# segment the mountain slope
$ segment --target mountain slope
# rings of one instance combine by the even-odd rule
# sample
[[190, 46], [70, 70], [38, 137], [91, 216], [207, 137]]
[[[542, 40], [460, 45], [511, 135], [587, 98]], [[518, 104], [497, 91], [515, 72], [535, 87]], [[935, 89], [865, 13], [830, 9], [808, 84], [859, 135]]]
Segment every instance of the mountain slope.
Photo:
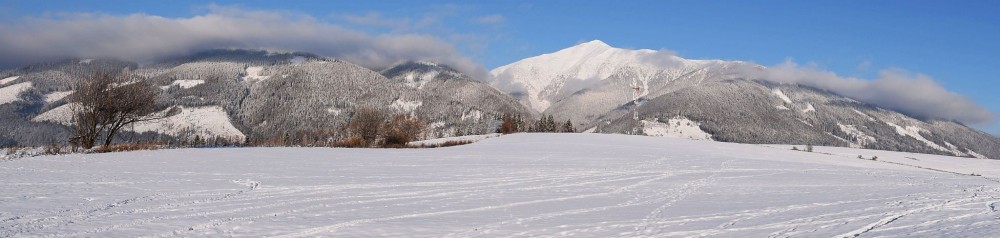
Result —
[[476, 106], [486, 111], [524, 115], [532, 115], [532, 111], [524, 106], [514, 99], [490, 86], [457, 71], [447, 66], [429, 62], [406, 62], [384, 70], [380, 73], [391, 80], [404, 83], [408, 86], [425, 91], [447, 96], [457, 101]]
[[517, 97], [521, 101], [542, 113], [570, 119], [593, 132], [612, 133], [638, 133], [687, 138], [705, 138], [700, 134], [707, 133], [713, 140], [747, 143], [782, 144], [813, 144], [930, 153], [983, 158], [1000, 158], [1000, 139], [954, 122], [918, 119], [826, 91], [794, 84], [777, 84], [758, 78], [752, 72], [766, 69], [761, 66], [739, 61], [689, 60], [661, 51], [617, 49], [598, 41], [591, 41], [552, 53], [529, 58], [491, 70], [494, 80], [490, 84]]
[[[498, 124], [496, 116], [508, 111], [515, 113], [526, 111], [520, 105], [488, 86], [471, 84], [467, 77], [448, 81], [463, 82], [464, 86], [452, 87], [453, 83], [444, 83], [427, 90], [411, 87], [366, 68], [348, 62], [302, 53], [282, 53], [246, 50], [215, 50], [140, 66], [134, 63], [102, 60], [76, 60], [1, 71], [5, 84], [34, 85], [30, 87], [19, 86], [12, 102], [0, 105], [0, 111], [8, 111], [0, 128], [0, 141], [4, 144], [38, 145], [52, 143], [64, 143], [69, 132], [65, 126], [71, 120], [64, 97], [71, 94], [73, 83], [99, 69], [126, 69], [146, 77], [163, 91], [157, 103], [162, 111], [179, 106], [182, 113], [171, 118], [140, 125], [120, 138], [152, 139], [157, 138], [184, 141], [200, 138], [217, 138], [229, 141], [268, 141], [278, 143], [327, 143], [347, 135], [341, 130], [356, 108], [366, 106], [377, 108], [389, 114], [413, 114], [425, 120], [431, 125], [426, 134], [430, 137], [492, 133]], [[455, 96], [475, 94], [489, 92], [479, 100]]]

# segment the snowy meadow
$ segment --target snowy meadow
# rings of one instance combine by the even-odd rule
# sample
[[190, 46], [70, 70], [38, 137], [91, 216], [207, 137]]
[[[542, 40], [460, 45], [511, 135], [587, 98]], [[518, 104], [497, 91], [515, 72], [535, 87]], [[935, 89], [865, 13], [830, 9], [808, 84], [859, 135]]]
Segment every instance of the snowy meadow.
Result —
[[689, 237], [915, 237], [990, 237], [1000, 232], [1000, 161], [860, 149], [815, 147], [814, 152], [793, 151], [790, 145], [754, 145], [636, 136], [595, 134], [521, 134], [491, 138], [469, 145], [430, 149], [258, 148], [184, 149], [97, 154], [76, 154], [15, 159], [0, 162], [0, 237], [207, 237], [230, 236], [255, 237]]

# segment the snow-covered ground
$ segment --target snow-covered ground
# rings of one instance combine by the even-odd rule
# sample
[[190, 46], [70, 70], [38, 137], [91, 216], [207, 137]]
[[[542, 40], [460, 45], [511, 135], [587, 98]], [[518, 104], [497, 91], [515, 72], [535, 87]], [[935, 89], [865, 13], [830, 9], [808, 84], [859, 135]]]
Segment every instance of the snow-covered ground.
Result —
[[270, 77], [271, 76], [266, 75], [262, 75], [262, 70], [263, 72], [264, 68], [259, 66], [254, 66], [256, 67], [247, 67], [245, 70], [245, 76], [241, 78], [244, 81], [260, 80], [264, 80]]
[[[194, 87], [198, 85], [204, 84], [206, 82], [203, 80], [176, 80], [171, 83], [171, 84], [159, 87], [164, 90], [168, 89], [173, 86], [178, 86], [181, 88], [186, 89]], [[249, 77], [253, 77], [251, 76], [246, 76]]]
[[69, 95], [70, 95], [75, 91], [72, 90], [68, 91], [62, 91], [54, 92], [47, 94], [44, 96], [44, 100], [48, 103], [52, 103], [62, 99]]
[[7, 84], [16, 80], [21, 76], [10, 76], [12, 77], [3, 78], [5, 79], [0, 79], [0, 85], [2, 85]]
[[222, 107], [216, 106], [207, 106], [205, 107], [182, 107], [179, 114], [156, 120], [139, 122], [124, 129], [139, 132], [156, 132], [174, 136], [184, 136], [193, 137], [196, 135], [202, 138], [209, 138], [216, 136], [233, 141], [243, 141], [246, 136], [232, 124], [227, 113]]
[[21, 93], [32, 88], [32, 82], [23, 82], [20, 83], [0, 88], [0, 105], [13, 102], [20, 100], [18, 97]]
[[[15, 236], [157, 237], [252, 236], [304, 237], [325, 236], [348, 237], [540, 237], [691, 237], [708, 236], [739, 237], [856, 237], [992, 237], [1000, 228], [1000, 161], [838, 148], [815, 147], [816, 153], [789, 150], [791, 146], [764, 146], [637, 136], [594, 134], [512, 134], [462, 146], [432, 149], [240, 148], [220, 149], [190, 149], [37, 157], [0, 162], [0, 237]], [[856, 159], [858, 155], [878, 155], [878, 161]]]
[[642, 120], [643, 133], [646, 135], [660, 137], [681, 138], [699, 140], [711, 140], [712, 135], [700, 129], [700, 123], [692, 121], [684, 117], [676, 117], [670, 119], [665, 123], [658, 120]]
[[492, 134], [480, 135], [472, 135], [452, 137], [439, 138], [417, 141], [409, 142], [408, 145], [415, 146], [424, 146], [439, 145], [448, 142], [460, 142], [464, 141], [471, 142], [476, 142], [487, 139], [501, 136], [503, 134], [497, 133], [490, 133]]

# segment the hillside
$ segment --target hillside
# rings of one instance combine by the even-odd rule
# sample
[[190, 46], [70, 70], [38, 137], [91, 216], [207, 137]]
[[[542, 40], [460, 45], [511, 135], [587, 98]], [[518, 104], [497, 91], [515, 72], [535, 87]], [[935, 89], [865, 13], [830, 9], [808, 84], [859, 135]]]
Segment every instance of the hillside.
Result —
[[[619, 49], [595, 40], [550, 53], [528, 58], [494, 69], [492, 85], [514, 96], [540, 113], [571, 119], [590, 132], [640, 134], [758, 144], [809, 144], [902, 151], [982, 158], [1000, 158], [1000, 139], [956, 122], [908, 115], [824, 90], [796, 84], [774, 83], [756, 73], [766, 67], [739, 61], [703, 60], [684, 59], [666, 51]], [[637, 121], [633, 111], [638, 113]]]
[[[147, 236], [186, 237], [249, 236], [303, 237], [325, 236], [362, 237], [425, 236], [432, 237], [506, 236], [597, 237], [688, 237], [692, 236], [767, 237], [805, 236], [814, 237], [991, 237], [1000, 227], [1000, 165], [999, 161], [845, 148], [815, 147], [816, 153], [793, 151], [786, 145], [754, 145], [635, 136], [594, 134], [512, 134], [464, 146], [420, 150], [300, 148], [187, 149], [39, 157], [0, 162], [1, 194], [17, 194], [0, 198], [0, 236]], [[877, 154], [878, 161], [867, 160]]]
[[65, 142], [69, 132], [67, 126], [71, 121], [71, 105], [64, 99], [73, 93], [72, 87], [76, 81], [97, 70], [124, 69], [146, 77], [163, 91], [157, 102], [161, 110], [182, 109], [180, 114], [159, 121], [145, 122], [129, 128], [119, 139], [190, 141], [195, 139], [218, 138], [229, 142], [260, 141], [301, 144], [321, 144], [344, 137], [343, 126], [358, 107], [373, 107], [389, 114], [409, 114], [418, 116], [430, 125], [425, 135], [430, 138], [457, 135], [493, 133], [496, 127], [496, 118], [503, 113], [523, 114], [529, 111], [520, 104], [492, 88], [444, 66], [440, 70], [449, 74], [447, 79], [442, 78], [426, 89], [411, 87], [406, 83], [349, 62], [302, 53], [286, 53], [248, 50], [214, 50], [142, 65], [123, 61], [101, 60], [74, 60], [1, 71], [5, 79], [0, 87], [0, 111], [10, 112], [3, 115], [4, 126], [0, 127], [0, 146], [61, 144]]

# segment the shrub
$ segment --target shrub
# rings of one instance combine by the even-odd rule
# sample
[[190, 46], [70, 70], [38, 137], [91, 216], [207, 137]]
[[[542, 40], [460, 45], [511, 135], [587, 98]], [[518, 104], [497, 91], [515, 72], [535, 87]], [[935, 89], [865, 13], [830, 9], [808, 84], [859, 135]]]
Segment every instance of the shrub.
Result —
[[53, 143], [48, 145], [47, 145], [44, 150], [44, 153], [50, 155], [54, 155], [61, 154], [61, 148], [60, 146]]
[[368, 142], [363, 138], [359, 136], [352, 136], [343, 139], [334, 144], [337, 147], [358, 148], [368, 147]]
[[419, 139], [426, 127], [426, 123], [416, 117], [405, 115], [395, 115], [392, 119], [384, 128], [384, 147], [389, 147], [394, 148], [405, 147], [407, 143]]
[[385, 118], [385, 114], [381, 111], [372, 107], [360, 107], [353, 114], [347, 126], [347, 130], [354, 136], [358, 136], [364, 139], [364, 141], [370, 142], [374, 142], [380, 134]]
[[152, 143], [132, 143], [128, 144], [120, 144], [108, 146], [101, 146], [93, 151], [97, 153], [120, 152], [130, 151], [145, 150], [154, 150], [159, 149], [159, 145]]
[[473, 143], [473, 141], [469, 140], [455, 140], [453, 141], [446, 141], [441, 143], [435, 144], [425, 144], [413, 146], [407, 146], [410, 148], [432, 148], [449, 147], [453, 146], [464, 145]]

